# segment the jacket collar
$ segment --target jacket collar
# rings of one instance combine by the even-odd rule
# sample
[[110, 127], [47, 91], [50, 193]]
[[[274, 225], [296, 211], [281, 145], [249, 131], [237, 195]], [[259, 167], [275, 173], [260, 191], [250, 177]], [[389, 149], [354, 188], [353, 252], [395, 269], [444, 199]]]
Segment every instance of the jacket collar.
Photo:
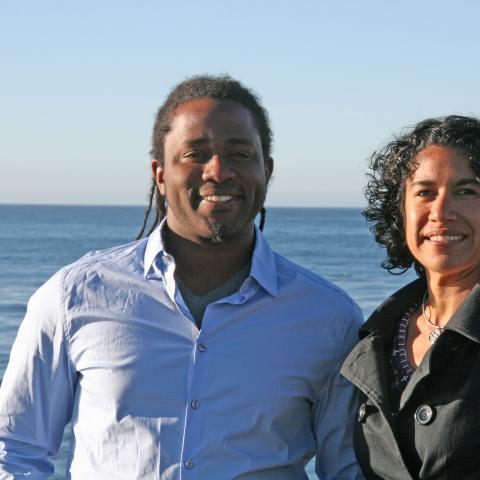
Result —
[[372, 314], [369, 318], [362, 326], [359, 331], [360, 338], [362, 339], [371, 333], [375, 332], [386, 338], [393, 338], [396, 323], [395, 319], [399, 319], [405, 312], [413, 302], [417, 301], [422, 296], [426, 289], [426, 282], [424, 278], [418, 278], [393, 294], [384, 301]]
[[[398, 291], [385, 300], [372, 314], [359, 331], [361, 340], [371, 333], [375, 332], [386, 338], [392, 338], [393, 336], [396, 323], [394, 320], [400, 318], [411, 304], [421, 298], [426, 288], [426, 282], [424, 278], [419, 278]], [[469, 295], [446, 325], [445, 330], [452, 330], [480, 344], [480, 284], [476, 284]]]
[[389, 400], [389, 389], [387, 375], [388, 356], [385, 351], [385, 345], [390, 342], [394, 335], [395, 327], [398, 321], [412, 303], [422, 296], [426, 288], [425, 279], [419, 278], [390, 296], [379, 306], [362, 326], [359, 331], [360, 341], [346, 358], [341, 369], [341, 374], [355, 385], [381, 409], [387, 411], [391, 408]]
[[446, 325], [445, 330], [451, 330], [457, 332], [475, 342], [480, 343], [480, 284], [476, 284], [469, 295]]
[[[361, 340], [346, 359], [340, 372], [380, 406], [384, 405], [387, 386], [384, 371], [386, 358], [383, 350], [386, 343], [392, 339], [397, 321], [405, 312], [409, 305], [421, 298], [426, 288], [425, 278], [419, 278], [401, 289], [388, 298], [370, 317], [360, 329], [359, 333]], [[480, 285], [477, 284], [458, 310], [452, 317], [446, 326], [444, 331], [454, 331], [480, 344]], [[401, 407], [405, 404], [410, 395], [411, 391], [421, 378], [428, 374], [430, 365], [427, 357], [420, 365], [414, 375], [416, 382], [410, 382], [402, 396]], [[434, 346], [440, 345], [441, 341]]]

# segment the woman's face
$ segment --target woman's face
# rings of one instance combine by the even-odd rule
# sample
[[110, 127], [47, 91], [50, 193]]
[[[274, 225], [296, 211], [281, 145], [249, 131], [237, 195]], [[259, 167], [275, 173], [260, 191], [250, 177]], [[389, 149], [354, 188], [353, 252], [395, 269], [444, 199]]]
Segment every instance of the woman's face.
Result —
[[415, 158], [418, 167], [412, 175], [406, 180], [404, 204], [406, 242], [410, 251], [417, 261], [422, 264], [428, 274], [435, 272], [454, 279], [472, 275], [477, 281], [480, 277], [480, 182], [463, 153], [456, 149], [438, 145], [431, 145], [420, 151]]

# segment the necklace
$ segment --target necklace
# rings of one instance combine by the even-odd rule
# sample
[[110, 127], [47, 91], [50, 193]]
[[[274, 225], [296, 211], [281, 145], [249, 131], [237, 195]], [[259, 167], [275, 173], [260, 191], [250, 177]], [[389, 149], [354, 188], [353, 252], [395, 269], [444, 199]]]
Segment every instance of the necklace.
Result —
[[428, 294], [428, 289], [424, 295], [422, 301], [422, 315], [426, 322], [429, 327], [433, 329], [430, 333], [428, 337], [429, 341], [433, 344], [440, 336], [445, 328], [435, 324], [431, 321], [431, 308], [428, 309], [428, 316], [427, 314], [427, 310], [425, 306], [426, 299]]

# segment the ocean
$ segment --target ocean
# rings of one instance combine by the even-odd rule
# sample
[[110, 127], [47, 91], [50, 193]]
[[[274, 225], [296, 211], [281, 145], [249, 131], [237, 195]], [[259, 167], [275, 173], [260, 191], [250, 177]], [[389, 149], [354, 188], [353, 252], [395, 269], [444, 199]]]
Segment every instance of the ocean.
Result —
[[[25, 311], [28, 298], [44, 281], [65, 264], [70, 263], [89, 251], [101, 249], [129, 242], [135, 238], [142, 220], [144, 208], [140, 207], [0, 205], [0, 379], [4, 373], [13, 341]], [[268, 208], [264, 232], [274, 250], [337, 284], [355, 299], [367, 317], [386, 296], [415, 278], [413, 271], [397, 276], [388, 273], [379, 266], [386, 252], [377, 246], [359, 209], [283, 208]], [[57, 480], [64, 478], [66, 453], [70, 431], [67, 427], [61, 449], [55, 460], [56, 472], [52, 479]], [[306, 469], [311, 479], [315, 478], [312, 461]]]

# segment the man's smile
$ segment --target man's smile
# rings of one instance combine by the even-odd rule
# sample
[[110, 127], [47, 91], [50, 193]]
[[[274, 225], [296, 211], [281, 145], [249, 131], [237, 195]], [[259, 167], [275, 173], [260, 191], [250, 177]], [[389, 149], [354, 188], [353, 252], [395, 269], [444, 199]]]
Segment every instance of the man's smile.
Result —
[[240, 192], [240, 188], [231, 186], [228, 188], [222, 188], [218, 186], [205, 185], [200, 187], [196, 196], [198, 202], [198, 206], [211, 210], [215, 210], [219, 209], [221, 210], [228, 209], [244, 197]]
[[224, 203], [233, 200], [235, 197], [232, 195], [210, 195], [202, 197], [204, 198], [202, 199], [209, 202], [218, 203]]
[[237, 207], [242, 197], [240, 195], [226, 194], [209, 194], [207, 195], [199, 195], [198, 198], [199, 199], [198, 208], [206, 214], [214, 214], [216, 213], [232, 211], [236, 205]]

